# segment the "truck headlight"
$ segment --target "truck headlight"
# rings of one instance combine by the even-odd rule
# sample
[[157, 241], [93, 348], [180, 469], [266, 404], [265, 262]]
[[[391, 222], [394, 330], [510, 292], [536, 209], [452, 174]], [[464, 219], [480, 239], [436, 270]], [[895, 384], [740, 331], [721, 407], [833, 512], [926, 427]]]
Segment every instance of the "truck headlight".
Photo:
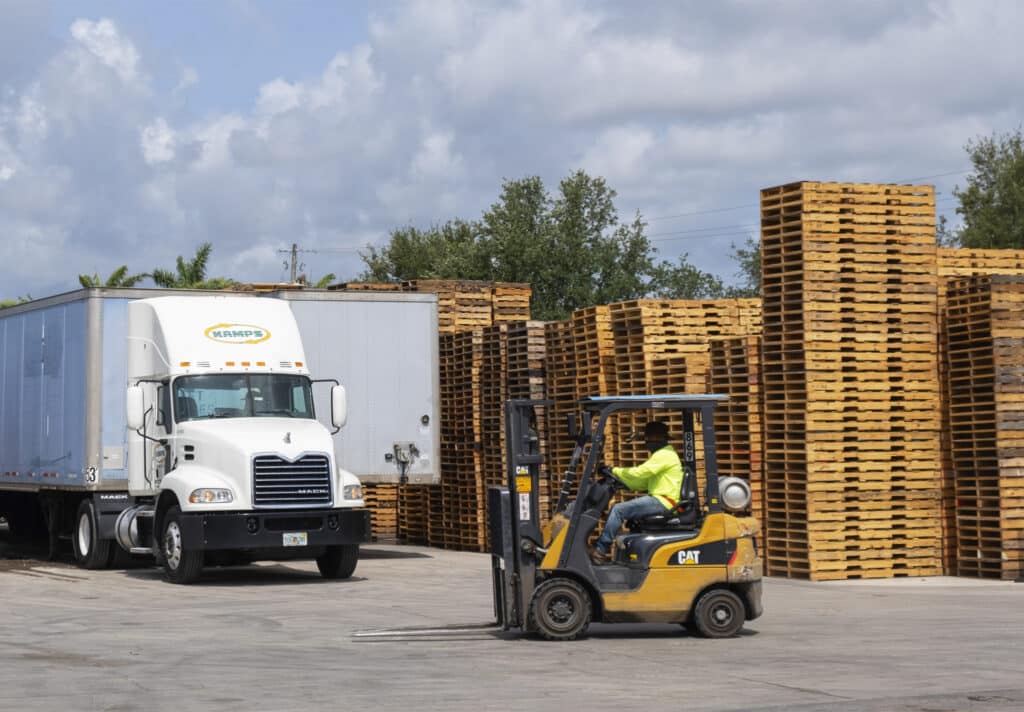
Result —
[[363, 498], [361, 484], [345, 485], [343, 491], [343, 498], [349, 500], [358, 500]]
[[229, 503], [233, 501], [233, 495], [231, 491], [227, 489], [209, 488], [201, 488], [193, 491], [189, 497], [189, 502], [193, 504]]

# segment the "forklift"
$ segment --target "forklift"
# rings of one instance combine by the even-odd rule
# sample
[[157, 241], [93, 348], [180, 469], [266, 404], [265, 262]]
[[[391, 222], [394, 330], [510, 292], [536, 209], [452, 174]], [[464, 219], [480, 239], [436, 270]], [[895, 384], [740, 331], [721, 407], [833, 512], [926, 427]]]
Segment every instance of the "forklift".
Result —
[[[515, 400], [505, 402], [507, 486], [491, 486], [488, 491], [489, 528], [495, 615], [502, 630], [517, 629], [550, 640], [574, 640], [584, 635], [590, 622], [672, 623], [711, 639], [736, 636], [745, 622], [761, 616], [762, 565], [757, 542], [759, 524], [749, 513], [751, 494], [748, 483], [736, 477], [718, 478], [713, 408], [728, 397], [719, 395], [647, 395], [581, 398], [582, 418], [577, 428], [577, 412], [567, 417], [569, 436], [576, 442], [551, 521], [541, 526], [539, 495], [543, 459], [536, 430], [537, 409], [551, 405], [551, 401]], [[685, 471], [678, 503], [671, 511], [626, 522], [615, 541], [611, 563], [596, 566], [589, 557], [589, 541], [616, 493], [627, 488], [602, 462], [609, 417], [628, 412], [681, 414], [683, 440], [674, 443]], [[698, 492], [694, 420], [698, 420], [702, 432], [706, 488], [702, 499]], [[582, 462], [575, 501], [569, 501]]]

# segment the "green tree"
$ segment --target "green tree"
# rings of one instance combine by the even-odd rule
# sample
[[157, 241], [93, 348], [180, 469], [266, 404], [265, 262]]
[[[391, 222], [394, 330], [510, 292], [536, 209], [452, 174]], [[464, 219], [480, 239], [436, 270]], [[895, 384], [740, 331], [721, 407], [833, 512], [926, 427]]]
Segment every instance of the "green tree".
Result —
[[78, 278], [81, 285], [86, 288], [109, 287], [132, 287], [142, 280], [150, 276], [147, 272], [134, 275], [128, 275], [128, 269], [127, 265], [122, 265], [111, 273], [106, 281], [102, 281], [98, 274], [89, 275], [85, 274], [80, 274]]
[[715, 278], [687, 265], [684, 255], [678, 267], [655, 262], [656, 253], [646, 236], [646, 224], [639, 213], [627, 224], [620, 224], [614, 202], [617, 193], [601, 178], [578, 171], [561, 181], [556, 196], [548, 194], [539, 176], [504, 181], [500, 195], [478, 222], [458, 220], [424, 230], [411, 227], [392, 230], [387, 245], [360, 254], [368, 268], [360, 278], [375, 281], [397, 281], [421, 278], [472, 279], [530, 283], [532, 290], [531, 312], [536, 319], [563, 319], [576, 309], [597, 304], [659, 295], [701, 296], [715, 285]]
[[0, 309], [6, 309], [24, 303], [31, 301], [32, 299], [31, 295], [27, 294], [13, 299], [0, 300]]
[[480, 227], [478, 223], [456, 220], [424, 230], [413, 227], [400, 228], [392, 231], [388, 243], [379, 250], [372, 246], [359, 254], [368, 268], [359, 276], [362, 281], [397, 282], [413, 279], [486, 279], [486, 261], [478, 243]]
[[154, 269], [151, 275], [153, 280], [158, 286], [166, 288], [223, 289], [234, 286], [236, 282], [231, 279], [222, 277], [206, 278], [207, 265], [212, 248], [212, 243], [206, 242], [201, 245], [192, 259], [187, 261], [182, 256], [178, 256], [175, 271], [159, 269]]
[[[962, 191], [958, 186], [953, 193], [959, 201], [956, 211], [963, 219], [963, 226], [951, 233], [949, 241], [954, 244], [972, 248], [1007, 248], [1024, 249], [1024, 138], [1019, 127], [1015, 132], [978, 138], [968, 142], [965, 148], [971, 159], [973, 171], [967, 178], [967, 186]], [[950, 234], [944, 224], [941, 233]]]
[[738, 247], [732, 243], [732, 255], [737, 264], [738, 269], [734, 276], [741, 280], [738, 284], [725, 289], [725, 296], [736, 298], [748, 298], [761, 296], [762, 272], [760, 240], [752, 237], [748, 237], [744, 246]]
[[665, 299], [714, 299], [726, 296], [726, 290], [720, 278], [700, 270], [688, 262], [687, 255], [683, 253], [675, 266], [664, 261], [657, 267], [653, 288], [653, 296]]
[[335, 273], [328, 273], [322, 277], [315, 283], [314, 288], [321, 289], [325, 289], [335, 281], [336, 277]]

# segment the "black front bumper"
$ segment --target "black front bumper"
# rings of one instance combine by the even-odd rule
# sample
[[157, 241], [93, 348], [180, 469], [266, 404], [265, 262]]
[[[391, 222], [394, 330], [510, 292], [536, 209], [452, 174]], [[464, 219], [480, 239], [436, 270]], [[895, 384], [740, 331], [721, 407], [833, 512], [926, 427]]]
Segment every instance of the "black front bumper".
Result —
[[299, 546], [285, 547], [285, 541], [294, 542], [299, 539], [293, 535], [305, 534], [305, 548], [364, 543], [370, 541], [370, 511], [366, 509], [321, 509], [317, 510], [290, 510], [234, 512], [186, 513], [179, 515], [183, 546], [191, 549], [214, 550], [265, 549], [283, 548], [298, 550]]

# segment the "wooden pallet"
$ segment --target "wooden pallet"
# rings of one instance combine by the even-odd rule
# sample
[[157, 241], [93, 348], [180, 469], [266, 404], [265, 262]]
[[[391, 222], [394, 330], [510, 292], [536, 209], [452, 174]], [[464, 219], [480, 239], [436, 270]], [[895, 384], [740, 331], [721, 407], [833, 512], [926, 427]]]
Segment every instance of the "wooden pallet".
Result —
[[945, 372], [948, 392], [947, 415], [951, 432], [950, 445], [954, 482], [956, 541], [956, 570], [960, 575], [1012, 579], [1019, 577], [1024, 557], [1024, 435], [1024, 338], [1020, 320], [1024, 309], [1024, 276], [995, 275], [953, 280], [948, 283], [946, 345], [949, 366]]
[[[804, 182], [762, 190], [762, 257], [765, 325], [763, 351], [765, 456], [765, 512], [769, 571], [785, 575], [855, 577], [870, 571], [893, 572], [886, 562], [868, 557], [859, 567], [820, 566], [810, 554], [849, 542], [877, 552], [877, 542], [903, 550], [911, 540], [902, 535], [911, 524], [937, 525], [941, 514], [941, 471], [938, 466], [940, 397], [936, 376], [937, 283], [934, 235], [934, 194], [930, 186], [894, 186]], [[932, 540], [930, 530], [916, 531], [923, 568], [941, 570], [940, 540]], [[891, 493], [884, 501], [873, 499], [879, 492]], [[892, 492], [930, 492], [897, 497]]]

